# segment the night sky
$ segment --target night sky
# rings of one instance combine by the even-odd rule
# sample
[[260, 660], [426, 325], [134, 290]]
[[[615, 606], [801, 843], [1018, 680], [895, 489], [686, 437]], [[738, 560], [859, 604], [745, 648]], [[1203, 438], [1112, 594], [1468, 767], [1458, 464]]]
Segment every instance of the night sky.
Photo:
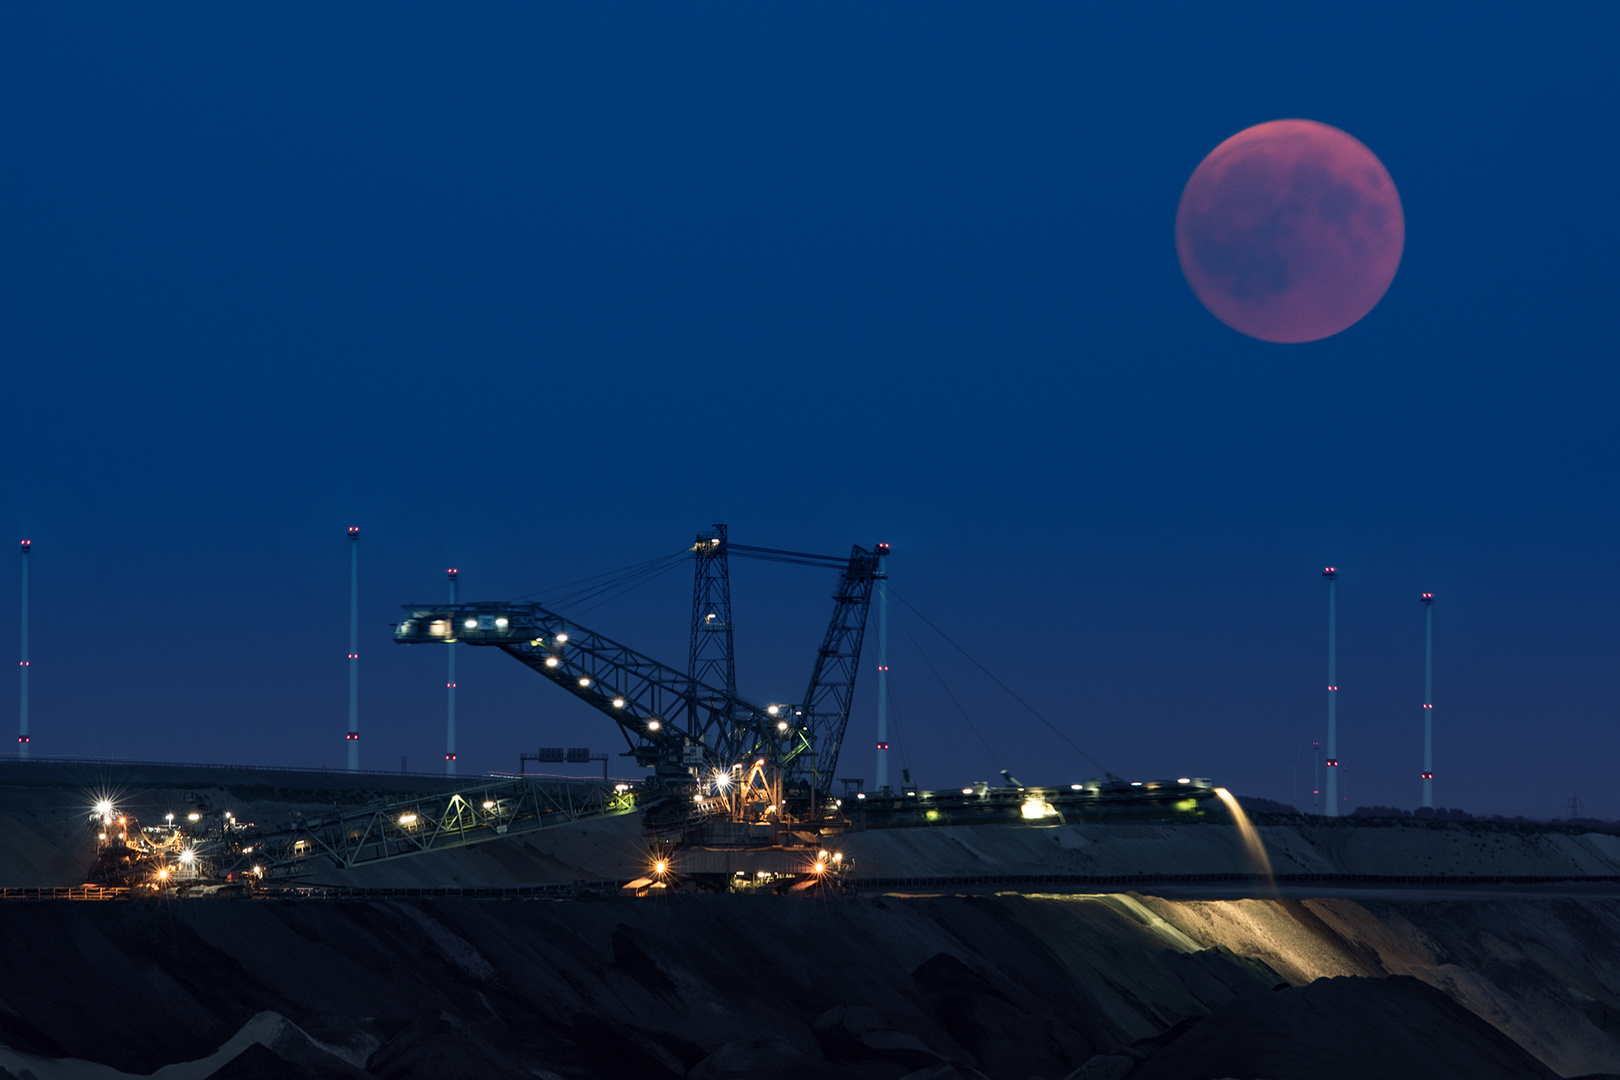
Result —
[[[33, 544], [33, 754], [343, 767], [347, 711], [348, 525], [362, 527], [362, 751], [366, 768], [442, 769], [445, 652], [390, 642], [401, 603], [442, 599], [454, 565], [466, 600], [514, 597], [681, 550], [714, 521], [741, 543], [825, 553], [890, 541], [893, 587], [1105, 767], [1127, 778], [1209, 776], [1241, 793], [1309, 804], [1309, 740], [1325, 738], [1326, 564], [1340, 568], [1340, 747], [1347, 804], [1419, 804], [1423, 624], [1420, 591], [1436, 593], [1436, 803], [1479, 812], [1561, 817], [1575, 792], [1591, 816], [1619, 817], [1615, 676], [1620, 648], [1615, 347], [1620, 8], [1273, 9], [897, 4], [876, 5], [268, 6], [10, 6], [0, 13], [0, 332], [7, 384], [0, 522]], [[1360, 324], [1319, 343], [1275, 346], [1236, 334], [1204, 311], [1180, 275], [1171, 231], [1182, 186], [1209, 149], [1250, 124], [1295, 116], [1342, 127], [1377, 153], [1400, 189], [1406, 252], [1389, 294]], [[902, 607], [891, 631], [897, 721], [891, 765], [940, 788], [1012, 772], [1028, 783], [1080, 780], [1096, 770]], [[546, 745], [623, 749], [615, 727], [499, 652], [459, 650], [461, 770], [514, 769], [520, 749]], [[830, 608], [831, 572], [734, 561], [740, 689], [756, 701], [799, 698]], [[686, 564], [580, 620], [682, 667], [692, 582]], [[870, 639], [840, 775], [872, 777], [874, 639]], [[0, 612], [17, 610], [19, 555], [0, 557]], [[0, 655], [16, 656], [17, 619], [0, 620]]]

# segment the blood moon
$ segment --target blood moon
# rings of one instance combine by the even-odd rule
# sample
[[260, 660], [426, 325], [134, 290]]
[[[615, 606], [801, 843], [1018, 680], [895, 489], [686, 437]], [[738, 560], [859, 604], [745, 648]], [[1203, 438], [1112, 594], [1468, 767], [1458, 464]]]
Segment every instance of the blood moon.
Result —
[[1176, 218], [1176, 246], [1182, 270], [1197, 297], [1220, 321], [1243, 333], [1269, 342], [1294, 343], [1318, 340], [1340, 332], [1365, 316], [1381, 299], [1395, 275], [1404, 247], [1404, 218], [1398, 194], [1386, 168], [1364, 144], [1339, 129], [1310, 120], [1277, 120], [1253, 126], [1223, 141], [1198, 165], [1183, 191]]

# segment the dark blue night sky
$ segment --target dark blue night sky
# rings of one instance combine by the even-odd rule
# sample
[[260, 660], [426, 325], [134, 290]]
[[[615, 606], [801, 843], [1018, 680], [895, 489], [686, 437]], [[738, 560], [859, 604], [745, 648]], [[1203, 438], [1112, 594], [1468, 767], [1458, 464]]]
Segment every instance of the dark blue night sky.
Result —
[[[1424, 589], [1436, 592], [1436, 803], [1487, 813], [1559, 816], [1575, 791], [1591, 815], [1618, 817], [1615, 661], [1620, 652], [1615, 355], [1620, 14], [1608, 6], [1254, 11], [927, 4], [868, 5], [302, 6], [10, 7], [0, 17], [0, 323], [7, 386], [0, 522], [33, 542], [33, 753], [342, 767], [347, 699], [347, 526], [363, 528], [362, 728], [365, 766], [437, 770], [443, 749], [444, 652], [390, 643], [399, 604], [444, 596], [444, 568], [459, 567], [465, 599], [512, 597], [680, 550], [713, 521], [742, 543], [830, 553], [890, 541], [894, 587], [1116, 774], [1212, 777], [1241, 793], [1290, 800], [1301, 746], [1325, 734], [1326, 598], [1321, 566], [1340, 568], [1340, 728], [1348, 804], [1418, 805]], [[1240, 128], [1290, 116], [1348, 130], [1380, 156], [1400, 190], [1408, 225], [1405, 258], [1387, 297], [1363, 322], [1324, 342], [1281, 347], [1241, 337], [1207, 314], [1180, 276], [1171, 232], [1181, 187], [1207, 151]], [[1077, 780], [1096, 771], [903, 610], [891, 633], [900, 764], [926, 786], [955, 786], [1009, 769], [1030, 783]], [[501, 654], [460, 650], [462, 771], [514, 768], [519, 749], [551, 744], [621, 749], [614, 728]], [[741, 689], [756, 700], [800, 696], [830, 605], [828, 572], [734, 562]], [[691, 581], [685, 565], [581, 621], [683, 665]], [[861, 698], [838, 775], [871, 776], [871, 639]], [[965, 721], [908, 638], [907, 627], [973, 721]], [[17, 620], [4, 616], [0, 649], [15, 656]], [[17, 610], [16, 555], [0, 611]]]

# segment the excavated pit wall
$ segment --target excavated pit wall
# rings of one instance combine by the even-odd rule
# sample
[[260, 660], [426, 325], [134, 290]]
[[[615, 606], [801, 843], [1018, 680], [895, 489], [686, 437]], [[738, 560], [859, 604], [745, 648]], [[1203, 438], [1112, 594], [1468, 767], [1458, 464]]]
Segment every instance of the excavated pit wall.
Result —
[[561, 903], [442, 900], [355, 902], [209, 901], [0, 904], [0, 1068], [42, 1080], [105, 1080], [163, 1070], [164, 1080], [241, 1076], [518, 1077], [818, 1077], [989, 1076], [999, 1080], [1095, 1075], [1191, 1080], [1197, 1076], [1555, 1077], [1620, 1072], [1620, 900], [1179, 901], [1117, 893], [1109, 896], [817, 897], [682, 896]]
[[[95, 842], [88, 814], [94, 792], [116, 791], [120, 806], [150, 822], [193, 806], [233, 810], [241, 819], [276, 825], [299, 813], [321, 814], [336, 804], [441, 788], [443, 778], [366, 775], [358, 783], [332, 773], [155, 766], [101, 767], [10, 763], [0, 766], [0, 887], [49, 887], [79, 884], [93, 859]], [[980, 875], [1113, 875], [1222, 874], [1249, 871], [1236, 830], [1216, 819], [1192, 824], [976, 825], [851, 832], [836, 841], [862, 877], [886, 879]], [[1299, 818], [1264, 819], [1258, 828], [1277, 874], [1512, 876], [1620, 876], [1620, 835], [1563, 828], [1499, 823]], [[343, 870], [323, 861], [312, 862], [306, 880], [321, 884], [399, 887], [514, 885], [639, 876], [645, 870], [647, 849], [637, 815], [548, 830], [466, 848]]]
[[[985, 874], [1219, 874], [1250, 870], [1235, 829], [1218, 821], [1196, 824], [1055, 825], [1051, 826], [952, 826], [929, 829], [889, 830], [852, 834], [842, 841], [863, 876], [888, 878]], [[1501, 823], [1297, 819], [1294, 824], [1262, 824], [1258, 828], [1276, 874], [1515, 876], [1620, 876], [1620, 835]]]
[[[1413, 900], [1395, 892], [1357, 899], [1189, 900], [1131, 894], [1055, 896], [668, 897], [570, 903], [385, 900], [378, 902], [202, 901], [0, 904], [0, 1069], [45, 1080], [106, 1080], [166, 1068], [164, 1080], [282, 1076], [693, 1076], [902, 1076], [917, 1070], [1012, 1079], [1082, 1075], [1174, 1080], [1228, 1059], [1230, 1076], [1579, 1076], [1620, 1071], [1620, 899], [1500, 896], [1483, 890], [1463, 898]], [[1208, 823], [1179, 825], [972, 826], [851, 833], [838, 842], [865, 877], [1042, 874], [1221, 874], [1247, 869], [1233, 829]], [[1607, 833], [1487, 824], [1298, 820], [1260, 826], [1279, 874], [1620, 875], [1620, 844]], [[517, 884], [633, 876], [646, 859], [637, 819], [632, 817], [563, 828], [454, 851], [310, 876], [335, 884], [418, 886]], [[0, 774], [0, 885], [67, 885], [80, 880], [93, 846], [84, 782], [9, 784]], [[316, 783], [187, 773], [121, 777], [120, 801], [151, 818], [186, 800], [265, 819], [331, 807], [335, 794]]]

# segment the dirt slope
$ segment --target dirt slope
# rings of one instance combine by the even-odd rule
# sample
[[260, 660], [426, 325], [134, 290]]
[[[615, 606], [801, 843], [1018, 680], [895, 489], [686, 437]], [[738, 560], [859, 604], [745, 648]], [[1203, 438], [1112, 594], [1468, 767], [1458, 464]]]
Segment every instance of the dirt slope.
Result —
[[[1263, 1077], [1388, 1075], [1404, 1061], [1427, 1078], [1478, 1065], [1460, 1047], [1486, 1052], [1507, 1076], [1620, 1074], [1620, 900], [1176, 900], [1124, 894], [1109, 896], [674, 897], [583, 902], [169, 902], [0, 905], [0, 1069], [39, 1080], [109, 1080], [159, 1071], [157, 1080], [447, 1076], [847, 1076], [884, 1080], [986, 1075], [999, 1080], [1222, 1075]], [[865, 878], [999, 874], [1175, 874], [1248, 869], [1232, 829], [1212, 824], [949, 827], [852, 833], [839, 842]], [[1261, 828], [1278, 871], [1377, 874], [1620, 875], [1620, 841], [1608, 834], [1485, 824], [1291, 821]], [[328, 883], [415, 886], [515, 884], [633, 876], [646, 856], [633, 816], [345, 871], [321, 865], [310, 878]], [[0, 776], [0, 886], [59, 885], [79, 882], [93, 846], [84, 784], [6, 783]], [[207, 787], [184, 772], [123, 780], [119, 800], [149, 818], [192, 803], [231, 808], [266, 821], [331, 805], [332, 791], [245, 781]], [[1319, 1048], [1356, 1037], [1367, 1053], [1322, 1055]], [[1428, 1032], [1433, 1052], [1412, 1045], [1413, 1032]]]
[[[195, 808], [233, 811], [242, 820], [274, 827], [301, 813], [320, 815], [338, 802], [354, 806], [374, 797], [442, 787], [442, 778], [304, 773], [174, 766], [100, 766], [42, 763], [0, 765], [0, 888], [78, 885], [93, 857], [95, 828], [89, 822], [89, 807], [104, 794], [147, 823]], [[848, 833], [837, 841], [863, 877], [894, 878], [989, 874], [1066, 874], [1099, 875], [1226, 873], [1250, 869], [1233, 828], [1217, 821], [1192, 824], [1024, 825], [947, 826]], [[1620, 875], [1620, 836], [1555, 828], [1481, 823], [1299, 818], [1259, 828], [1278, 873], [1509, 875]], [[642, 872], [647, 853], [636, 816], [503, 839], [465, 849], [344, 870], [314, 859], [306, 879], [317, 883], [377, 886], [447, 886], [544, 883], [594, 878], [628, 878]]]
[[1218, 1007], [1212, 1015], [1147, 1059], [1129, 1075], [1135, 1080], [1190, 1080], [1210, 1076], [1323, 1077], [1424, 1077], [1430, 1080], [1550, 1080], [1558, 1075], [1480, 1018], [1423, 982], [1405, 976], [1378, 980], [1338, 977], [1275, 992], [1243, 995]]
[[[983, 825], [873, 831], [848, 835], [842, 842], [863, 875], [883, 878], [964, 874], [1138, 874], [1224, 873], [1249, 869], [1234, 828], [1219, 823], [1156, 824], [1017, 826]], [[1422, 822], [1371, 824], [1350, 818], [1312, 824], [1264, 825], [1259, 828], [1275, 872], [1422, 875], [1620, 875], [1620, 836], [1490, 823]]]
[[[1469, 1053], [1488, 1053], [1508, 1077], [1620, 1072], [1620, 901], [1417, 903], [1174, 902], [1146, 897], [698, 897], [558, 903], [453, 900], [365, 902], [192, 901], [145, 904], [11, 904], [1, 907], [0, 1068], [46, 1080], [105, 1080], [163, 1069], [162, 1080], [265, 1076], [854, 1077], [889, 1080], [949, 1064], [956, 1074], [1020, 1080], [1108, 1068], [1113, 1076], [1358, 1076], [1444, 1075], [1435, 1059], [1466, 1066]], [[1406, 1045], [1424, 1031], [1432, 1049], [1410, 1059], [1430, 1072], [1394, 1073], [1385, 1053]], [[1370, 1048], [1364, 1055], [1315, 1056], [1311, 1047], [1351, 1033]], [[1200, 1073], [1186, 1062], [1216, 1060], [1226, 1072]]]

